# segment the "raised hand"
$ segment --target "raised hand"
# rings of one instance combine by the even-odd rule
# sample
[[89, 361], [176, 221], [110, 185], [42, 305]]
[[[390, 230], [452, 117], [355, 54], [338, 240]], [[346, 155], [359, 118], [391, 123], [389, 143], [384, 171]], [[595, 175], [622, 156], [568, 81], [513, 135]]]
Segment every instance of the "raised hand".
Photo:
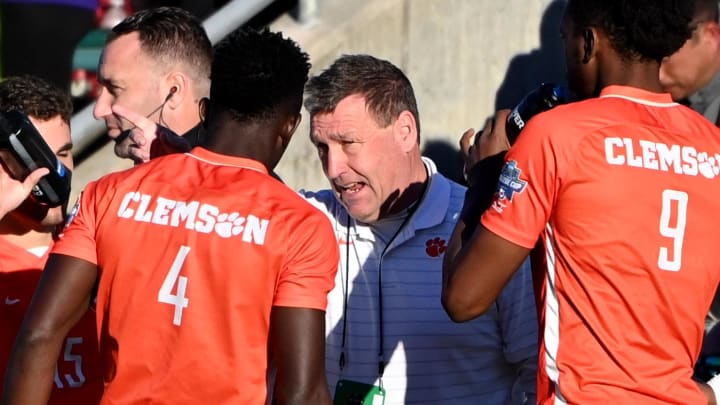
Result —
[[47, 168], [40, 168], [30, 173], [23, 182], [13, 179], [3, 166], [0, 164], [0, 219], [10, 212], [17, 208], [29, 196], [32, 189], [40, 180], [44, 176], [50, 172]]

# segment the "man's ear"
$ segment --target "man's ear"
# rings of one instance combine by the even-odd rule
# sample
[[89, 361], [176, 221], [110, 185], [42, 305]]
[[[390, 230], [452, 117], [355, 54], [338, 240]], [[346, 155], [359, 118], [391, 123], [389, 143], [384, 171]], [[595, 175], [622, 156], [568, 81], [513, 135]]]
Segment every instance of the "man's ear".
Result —
[[720, 26], [718, 22], [712, 21], [701, 24], [701, 28], [705, 31], [703, 37], [710, 40], [714, 42], [716, 49], [720, 48]]
[[583, 45], [583, 54], [582, 63], [585, 64], [589, 63], [591, 59], [596, 55], [597, 49], [596, 45], [597, 43], [597, 34], [594, 28], [587, 28], [582, 31]]
[[416, 147], [419, 143], [419, 136], [417, 128], [417, 124], [414, 116], [407, 110], [405, 110], [400, 113], [393, 126], [393, 130], [396, 138], [400, 143], [404, 151], [409, 151]]
[[187, 76], [179, 72], [173, 72], [168, 75], [167, 84], [168, 91], [167, 96], [167, 107], [174, 109], [181, 105], [183, 101], [186, 97], [192, 97], [189, 93], [190, 87], [190, 81]]
[[285, 148], [288, 145], [293, 135], [297, 129], [302, 119], [302, 114], [298, 114], [293, 117], [291, 117], [287, 120], [283, 129], [280, 135], [282, 139], [282, 143]]
[[207, 106], [209, 99], [206, 97], [204, 97], [199, 100], [198, 104], [198, 108], [199, 118], [201, 122], [204, 122], [207, 115]]

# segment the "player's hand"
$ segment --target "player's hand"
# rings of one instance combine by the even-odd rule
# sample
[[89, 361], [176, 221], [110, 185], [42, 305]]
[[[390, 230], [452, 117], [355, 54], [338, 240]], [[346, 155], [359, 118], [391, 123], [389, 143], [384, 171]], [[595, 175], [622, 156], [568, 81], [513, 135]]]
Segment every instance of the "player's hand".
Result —
[[496, 155], [509, 149], [510, 145], [505, 130], [505, 126], [501, 124], [505, 122], [511, 110], [498, 110], [495, 116], [487, 120], [483, 129], [476, 134], [473, 128], [466, 130], [463, 134], [459, 142], [464, 161], [464, 172], [466, 175], [475, 164], [488, 157]]
[[2, 165], [0, 165], [0, 219], [10, 212], [17, 208], [24, 201], [28, 198], [32, 189], [40, 180], [44, 176], [50, 172], [47, 168], [40, 168], [30, 173], [23, 182], [19, 181], [12, 178]]
[[115, 144], [115, 152], [117, 156], [132, 159], [137, 164], [150, 161], [150, 148], [153, 141], [156, 138], [159, 125], [142, 115], [130, 109], [120, 105], [114, 104], [112, 108], [113, 113], [119, 116], [134, 126], [127, 130], [129, 134], [125, 139]]
[[150, 152], [150, 159], [174, 153], [182, 153], [189, 152], [192, 148], [189, 142], [182, 136], [176, 134], [167, 128], [158, 125], [156, 136], [151, 145]]
[[114, 152], [117, 157], [131, 159], [130, 150], [130, 146], [133, 142], [131, 138], [129, 137], [131, 130], [123, 130], [116, 138], [111, 138], [115, 143], [114, 148]]

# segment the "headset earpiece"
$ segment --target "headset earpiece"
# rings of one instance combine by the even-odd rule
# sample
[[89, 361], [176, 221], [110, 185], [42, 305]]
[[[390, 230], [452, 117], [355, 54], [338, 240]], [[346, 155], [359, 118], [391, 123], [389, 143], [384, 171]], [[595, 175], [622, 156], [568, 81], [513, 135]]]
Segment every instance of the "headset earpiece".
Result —
[[169, 91], [168, 95], [166, 97], [165, 102], [169, 101], [170, 98], [178, 91], [178, 87], [176, 86], [172, 86]]

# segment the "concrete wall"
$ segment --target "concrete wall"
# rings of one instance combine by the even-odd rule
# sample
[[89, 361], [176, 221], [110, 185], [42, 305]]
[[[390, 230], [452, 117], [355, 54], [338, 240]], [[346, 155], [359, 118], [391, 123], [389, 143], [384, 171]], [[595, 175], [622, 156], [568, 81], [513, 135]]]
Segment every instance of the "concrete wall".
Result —
[[[420, 112], [424, 151], [438, 161], [439, 165], [452, 173], [458, 173], [457, 141], [464, 130], [470, 127], [478, 128], [497, 107], [509, 107], [541, 81], [562, 81], [564, 61], [559, 33], [562, 4], [549, 0], [425, 0], [345, 1], [325, 1], [320, 3], [319, 14], [314, 23], [302, 25], [283, 17], [272, 27], [283, 31], [296, 40], [311, 55], [314, 74], [323, 69], [342, 53], [366, 53], [392, 61], [407, 74], [414, 86]], [[277, 171], [291, 187], [320, 188], [326, 184], [312, 146], [308, 140], [308, 121], [306, 116]]]
[[[562, 48], [559, 35], [559, 21], [562, 11], [562, 2], [549, 0], [316, 0], [316, 14], [308, 21], [300, 23], [289, 16], [280, 17], [272, 26], [296, 40], [311, 57], [314, 74], [324, 69], [339, 55], [349, 53], [366, 53], [392, 61], [406, 73], [414, 85], [421, 117], [423, 146], [427, 154], [433, 157], [441, 168], [452, 174], [458, 173], [457, 141], [464, 130], [470, 127], [478, 128], [497, 107], [509, 107], [542, 81], [560, 81], [564, 78]], [[319, 165], [314, 148], [308, 139], [308, 117], [304, 114], [303, 121], [277, 170], [290, 187], [313, 189], [327, 187]], [[129, 163], [112, 158], [112, 146], [106, 146], [77, 167], [74, 189], [79, 191], [87, 181], [108, 171], [128, 167]]]

